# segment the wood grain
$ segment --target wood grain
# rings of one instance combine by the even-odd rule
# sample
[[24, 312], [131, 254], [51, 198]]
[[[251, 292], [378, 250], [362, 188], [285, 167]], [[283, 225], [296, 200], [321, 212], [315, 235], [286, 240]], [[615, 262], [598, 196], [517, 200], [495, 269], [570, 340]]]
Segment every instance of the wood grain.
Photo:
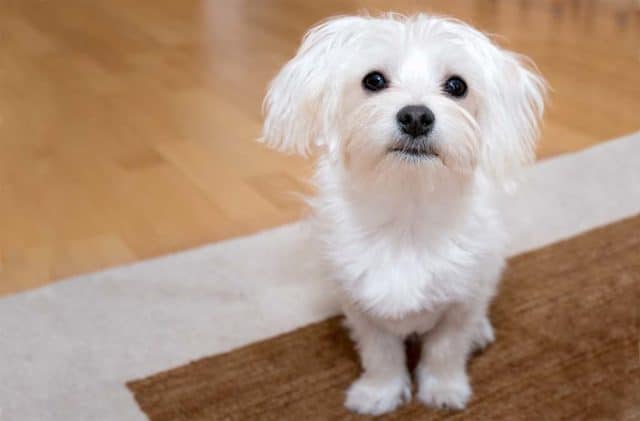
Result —
[[489, 32], [501, 34], [500, 43], [533, 57], [554, 90], [544, 127], [540, 157], [573, 151], [638, 129], [640, 125], [640, 14], [635, 1], [523, 1], [489, 0], [417, 1], [333, 0], [325, 2], [294, 0], [179, 1], [160, 0], [149, 2], [64, 0], [59, 2], [0, 0], [0, 261], [0, 295], [42, 285], [62, 277], [159, 255], [251, 232], [297, 219], [306, 211], [303, 203], [287, 193], [309, 191], [304, 182], [312, 165], [297, 157], [279, 155], [254, 142], [261, 128], [260, 104], [269, 80], [296, 48], [307, 27], [328, 16], [364, 10], [428, 11], [460, 17]]

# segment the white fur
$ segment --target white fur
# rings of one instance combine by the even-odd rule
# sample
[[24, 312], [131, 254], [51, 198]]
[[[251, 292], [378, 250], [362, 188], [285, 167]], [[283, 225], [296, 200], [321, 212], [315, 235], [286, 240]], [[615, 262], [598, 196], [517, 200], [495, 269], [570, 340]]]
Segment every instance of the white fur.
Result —
[[[359, 413], [378, 414], [392, 410], [410, 397], [410, 378], [405, 366], [403, 339], [414, 331], [424, 336], [423, 356], [417, 369], [418, 399], [431, 406], [463, 409], [471, 394], [465, 368], [467, 358], [472, 349], [484, 347], [494, 339], [487, 312], [504, 264], [506, 236], [496, 202], [496, 192], [522, 164], [532, 161], [545, 92], [543, 80], [523, 64], [519, 56], [500, 49], [483, 34], [456, 20], [424, 15], [409, 17], [389, 15], [381, 17], [338, 17], [317, 26], [307, 34], [297, 54], [274, 79], [265, 100], [266, 116], [263, 140], [275, 148], [304, 154], [315, 144], [321, 152], [315, 179], [319, 194], [311, 201], [316, 217], [318, 238], [323, 242], [326, 260], [343, 293], [344, 309], [365, 371], [347, 392], [346, 406]], [[395, 115], [404, 105], [427, 105], [437, 117], [429, 141], [438, 153], [438, 157], [414, 157], [388, 151], [401, 136]], [[469, 90], [464, 98], [451, 98], [442, 91], [442, 83], [453, 74], [466, 80]], [[360, 81], [373, 70], [384, 72], [391, 85], [379, 92], [365, 92]]]

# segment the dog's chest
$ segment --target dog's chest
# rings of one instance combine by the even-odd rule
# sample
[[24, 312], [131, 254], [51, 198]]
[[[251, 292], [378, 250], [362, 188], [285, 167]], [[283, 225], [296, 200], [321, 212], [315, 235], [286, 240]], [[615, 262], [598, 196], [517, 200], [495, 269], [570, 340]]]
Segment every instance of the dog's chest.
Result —
[[[342, 287], [359, 307], [375, 316], [389, 318], [405, 318], [412, 314], [422, 318], [426, 317], [448, 303], [465, 300], [472, 295], [474, 286], [474, 272], [482, 255], [475, 245], [461, 238], [450, 238], [435, 247], [404, 246], [390, 247], [389, 243], [372, 241], [360, 245], [357, 252], [335, 255], [334, 261]], [[420, 324], [425, 324], [423, 319]]]

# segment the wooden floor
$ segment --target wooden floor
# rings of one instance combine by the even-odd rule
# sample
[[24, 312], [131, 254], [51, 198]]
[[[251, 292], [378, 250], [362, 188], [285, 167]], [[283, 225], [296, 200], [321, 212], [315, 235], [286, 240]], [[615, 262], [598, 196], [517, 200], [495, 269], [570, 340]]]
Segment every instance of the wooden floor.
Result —
[[326, 2], [293, 0], [172, 1], [78, 0], [0, 0], [0, 290], [0, 294], [17, 292], [67, 276], [181, 250], [295, 220], [304, 213], [304, 206], [289, 192], [304, 191], [310, 164], [298, 158], [277, 155], [254, 142], [261, 125], [260, 106], [267, 82], [294, 51], [306, 28], [327, 16], [366, 10], [427, 11], [448, 14], [470, 21], [481, 29], [504, 36], [499, 42], [533, 57], [555, 91], [545, 120], [540, 156], [545, 157], [578, 149], [640, 129], [640, 12], [637, 1], [540, 1], [526, 0], [380, 1], [332, 0]]

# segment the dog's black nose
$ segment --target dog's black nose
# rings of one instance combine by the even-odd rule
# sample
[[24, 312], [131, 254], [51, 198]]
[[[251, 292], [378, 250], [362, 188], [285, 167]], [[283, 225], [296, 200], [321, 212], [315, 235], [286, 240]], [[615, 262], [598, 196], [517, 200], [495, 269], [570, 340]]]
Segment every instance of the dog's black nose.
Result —
[[396, 115], [397, 121], [401, 130], [405, 133], [415, 138], [422, 135], [426, 135], [433, 127], [435, 120], [435, 116], [429, 108], [423, 105], [410, 105], [402, 108]]

